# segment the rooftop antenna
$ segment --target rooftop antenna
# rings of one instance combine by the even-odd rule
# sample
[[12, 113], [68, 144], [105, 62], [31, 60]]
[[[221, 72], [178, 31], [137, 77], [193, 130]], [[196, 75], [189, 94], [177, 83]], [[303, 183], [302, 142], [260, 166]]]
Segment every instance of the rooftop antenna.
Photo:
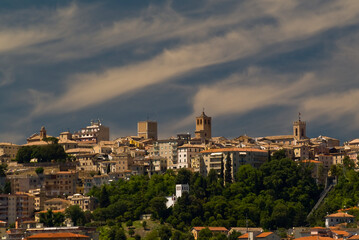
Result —
[[205, 110], [205, 109], [203, 106], [203, 114]]
[[301, 121], [301, 113], [299, 111], [298, 116], [299, 121]]

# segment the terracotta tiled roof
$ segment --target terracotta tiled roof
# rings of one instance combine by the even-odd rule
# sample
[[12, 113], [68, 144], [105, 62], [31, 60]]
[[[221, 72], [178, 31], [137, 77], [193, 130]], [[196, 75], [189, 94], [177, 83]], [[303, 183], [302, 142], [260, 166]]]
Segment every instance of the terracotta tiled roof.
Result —
[[246, 233], [238, 237], [238, 239], [248, 239], [248, 233]]
[[84, 235], [77, 234], [65, 232], [61, 232], [57, 233], [41, 233], [30, 236], [25, 239], [38, 239], [45, 238], [43, 239], [52, 238], [56, 239], [59, 238], [80, 238], [89, 239], [89, 237]]
[[[52, 210], [53, 213], [62, 213], [66, 210], [65, 209], [62, 209], [58, 210]], [[39, 212], [37, 213], [46, 213], [47, 211], [48, 210], [44, 210]]]
[[264, 238], [274, 233], [272, 232], [264, 232], [256, 236], [256, 238]]
[[313, 160], [303, 160], [300, 162], [305, 163], [315, 163], [322, 164], [322, 162], [321, 161]]
[[304, 237], [296, 238], [296, 240], [332, 240], [334, 239], [329, 237], [313, 236], [308, 236]]
[[337, 212], [342, 212], [352, 210], [358, 210], [359, 208], [356, 206], [353, 207], [344, 209], [337, 210], [339, 211]]
[[359, 239], [359, 235], [353, 235], [353, 236], [348, 239], [357, 240]]
[[337, 230], [333, 230], [331, 231], [337, 235], [344, 235], [342, 236], [347, 237], [351, 234], [347, 233], [349, 232]]
[[349, 218], [347, 217], [354, 218], [354, 216], [346, 213], [340, 212], [341, 213], [337, 213], [331, 214], [325, 217], [344, 217], [342, 218], [346, 217]]
[[266, 150], [262, 150], [253, 148], [221, 148], [217, 149], [210, 149], [203, 151], [200, 152], [203, 153], [209, 153], [226, 152], [257, 152], [267, 152]]

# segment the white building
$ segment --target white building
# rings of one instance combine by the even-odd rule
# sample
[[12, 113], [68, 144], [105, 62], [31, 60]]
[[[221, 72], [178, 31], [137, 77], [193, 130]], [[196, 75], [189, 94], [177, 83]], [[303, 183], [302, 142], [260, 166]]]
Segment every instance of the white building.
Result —
[[166, 207], [168, 208], [174, 206], [174, 205], [179, 197], [183, 197], [182, 196], [184, 192], [189, 192], [189, 185], [187, 184], [177, 184], [176, 187], [176, 195], [165, 197], [167, 198]]
[[197, 145], [185, 144], [179, 147], [178, 148], [178, 157], [177, 168], [191, 168], [191, 159], [200, 154], [200, 153], [204, 148], [205, 147], [201, 145]]
[[354, 222], [355, 217], [354, 216], [343, 212], [338, 212], [340, 213], [336, 213], [328, 215], [325, 218], [325, 226], [328, 228], [332, 226], [339, 225], [337, 224], [344, 223], [350, 223]]

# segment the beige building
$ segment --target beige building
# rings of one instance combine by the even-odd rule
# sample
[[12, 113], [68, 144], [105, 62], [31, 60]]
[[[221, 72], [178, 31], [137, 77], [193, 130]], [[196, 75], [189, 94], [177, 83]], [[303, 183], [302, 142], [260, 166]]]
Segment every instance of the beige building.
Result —
[[96, 200], [94, 197], [81, 195], [82, 194], [74, 194], [73, 196], [69, 196], [68, 199], [70, 201], [71, 205], [77, 205], [84, 211], [93, 211], [95, 208], [96, 204]]
[[138, 137], [142, 138], [149, 139], [157, 140], [158, 136], [157, 129], [157, 122], [155, 121], [150, 121], [146, 120], [148, 121], [142, 121], [138, 122], [138, 128], [137, 126], [138, 132]]
[[71, 202], [68, 200], [67, 200], [60, 198], [51, 198], [53, 199], [46, 200], [44, 203], [44, 210], [46, 211], [51, 209], [52, 210], [58, 210], [65, 209], [71, 205]]
[[324, 169], [328, 171], [334, 163], [333, 162], [333, 156], [331, 155], [320, 154], [316, 156], [316, 160], [322, 162], [323, 164]]
[[223, 160], [224, 168], [224, 172], [227, 158], [227, 155], [229, 155], [231, 160], [231, 164], [232, 180], [241, 165], [249, 164], [255, 168], [259, 168], [264, 162], [268, 160], [268, 152], [264, 150], [257, 149], [251, 148], [222, 148], [220, 149], [212, 149], [206, 150], [201, 152], [203, 157], [203, 159], [205, 166], [204, 175], [207, 175], [211, 169], [214, 169], [219, 175], [221, 171], [221, 163]]
[[15, 159], [18, 151], [19, 150], [21, 146], [11, 143], [0, 143], [0, 159], [1, 163], [6, 163], [11, 161], [11, 159]]
[[78, 173], [74, 171], [60, 171], [56, 173], [52, 173], [44, 175], [44, 180], [43, 187], [47, 198], [48, 197], [52, 197], [65, 196], [72, 195], [77, 192], [76, 191], [76, 185], [78, 177]]
[[0, 220], [7, 222], [9, 224], [15, 223], [16, 219], [18, 218], [22, 219], [23, 218], [30, 218], [33, 216], [34, 212], [34, 198], [35, 197], [30, 194], [24, 193], [18, 193], [14, 194], [0, 194]]
[[157, 141], [153, 143], [153, 145], [149, 151], [149, 155], [152, 157], [159, 157], [166, 158], [167, 160], [167, 168], [172, 169], [176, 169], [177, 167], [178, 153], [177, 153], [179, 142], [177, 139], [168, 139], [166, 140], [157, 140]]
[[53, 137], [48, 135], [47, 136], [47, 132], [44, 126], [42, 126], [39, 133], [35, 133], [28, 138], [27, 139], [27, 144], [23, 145], [25, 146], [38, 145], [43, 145], [50, 144], [50, 143], [46, 141], [45, 142], [46, 138]]
[[305, 121], [301, 121], [300, 116], [299, 119], [293, 123], [293, 135], [296, 141], [297, 140], [307, 139], [306, 132], [306, 123]]
[[155, 156], [148, 158], [149, 164], [148, 171], [150, 175], [154, 174], [158, 174], [163, 173], [167, 170], [167, 160], [166, 158], [158, 157], [153, 157]]
[[101, 141], [109, 141], [109, 128], [102, 125], [102, 123], [98, 120], [97, 122], [93, 121], [92, 120], [91, 125], [81, 129], [80, 131], [74, 133], [73, 137], [77, 142], [92, 143], [98, 143]]
[[208, 117], [203, 111], [201, 115], [198, 117], [196, 117], [196, 126], [195, 137], [202, 140], [211, 139], [211, 125], [212, 121], [211, 117]]
[[12, 193], [21, 192], [28, 192], [32, 189], [40, 189], [42, 185], [41, 178], [37, 175], [9, 175], [8, 174], [7, 179], [10, 183], [11, 187], [11, 191]]
[[65, 151], [72, 149], [74, 149], [78, 148], [78, 143], [74, 140], [73, 139], [72, 134], [69, 132], [62, 132], [59, 137], [59, 139], [58, 144], [62, 146], [63, 147]]

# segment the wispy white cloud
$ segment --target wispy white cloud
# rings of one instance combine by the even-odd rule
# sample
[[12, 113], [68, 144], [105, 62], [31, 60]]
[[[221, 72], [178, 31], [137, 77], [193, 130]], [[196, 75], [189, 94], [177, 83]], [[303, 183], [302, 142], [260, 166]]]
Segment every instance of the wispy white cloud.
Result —
[[[351, 1], [344, 1], [340, 3], [333, 3], [326, 5], [319, 15], [314, 11], [297, 9], [298, 2], [294, 3], [280, 4], [275, 1], [270, 3], [265, 3], [259, 7], [264, 15], [271, 16], [279, 22], [273, 25], [261, 24], [252, 28], [235, 27], [220, 35], [209, 36], [199, 41], [185, 43], [167, 50], [149, 60], [107, 69], [101, 72], [78, 74], [69, 77], [66, 92], [58, 97], [46, 99], [37, 106], [35, 113], [58, 112], [69, 112], [85, 108], [92, 105], [99, 104], [111, 99], [133, 91], [140, 90], [147, 86], [164, 82], [189, 72], [218, 63], [223, 63], [258, 54], [276, 44], [304, 39], [332, 28], [346, 25], [358, 20], [357, 12], [359, 5]], [[179, 27], [173, 34], [184, 32], [184, 35], [188, 35], [190, 31], [195, 31], [198, 27], [188, 27], [179, 22], [190, 22], [179, 15], [166, 13], [164, 17], [157, 18], [148, 25], [142, 20], [126, 20], [116, 23], [110, 30], [106, 29], [101, 33], [99, 38], [110, 39], [117, 39], [113, 36], [120, 37], [121, 34], [133, 32], [126, 41], [133, 40], [134, 34], [138, 39], [149, 34], [158, 33], [158, 29], [164, 24], [163, 29], [167, 30], [170, 26]], [[200, 28], [207, 29], [213, 27], [213, 21], [209, 20], [202, 23], [195, 22]], [[174, 16], [175, 21], [166, 23], [169, 16]], [[225, 23], [231, 22], [229, 17]], [[168, 37], [171, 37], [171, 31], [169, 31]], [[251, 89], [246, 90], [251, 94]], [[293, 43], [293, 48], [297, 47]], [[105, 45], [109, 44], [102, 41]]]

